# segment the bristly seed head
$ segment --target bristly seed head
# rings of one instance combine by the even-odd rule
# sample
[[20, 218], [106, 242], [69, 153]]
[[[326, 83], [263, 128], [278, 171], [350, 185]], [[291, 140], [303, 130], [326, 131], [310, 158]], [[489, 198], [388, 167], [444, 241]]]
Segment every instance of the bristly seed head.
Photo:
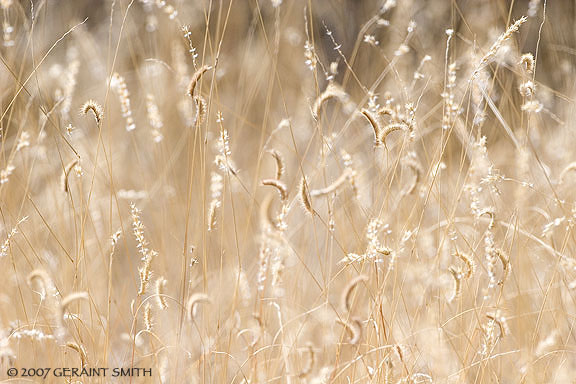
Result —
[[204, 65], [195, 72], [192, 77], [188, 86], [188, 89], [187, 94], [192, 97], [194, 96], [194, 92], [197, 85], [197, 84], [201, 78], [208, 70], [212, 69], [212, 67], [208, 65]]
[[104, 112], [103, 114], [103, 109], [100, 104], [93, 100], [87, 100], [83, 105], [81, 109], [81, 113], [85, 115], [90, 111], [92, 111], [98, 125], [100, 124], [103, 118]]
[[299, 195], [302, 205], [306, 211], [312, 215], [313, 215], [314, 212], [311, 203], [310, 197], [309, 195], [305, 177], [302, 177], [299, 187]]

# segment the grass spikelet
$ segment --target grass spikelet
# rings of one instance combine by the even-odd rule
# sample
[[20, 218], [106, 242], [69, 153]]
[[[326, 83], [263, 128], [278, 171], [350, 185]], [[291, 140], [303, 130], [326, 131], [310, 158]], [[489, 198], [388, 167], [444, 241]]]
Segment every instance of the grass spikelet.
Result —
[[314, 349], [312, 343], [308, 343], [307, 345], [308, 357], [307, 363], [303, 370], [298, 374], [299, 379], [300, 378], [304, 378], [309, 375], [312, 371], [315, 363], [315, 354]]
[[341, 101], [344, 101], [347, 95], [345, 91], [338, 85], [334, 83], [330, 82], [326, 88], [324, 92], [321, 93], [317, 99], [316, 99], [312, 109], [312, 113], [315, 120], [318, 120], [322, 106], [330, 99], [337, 99]]
[[502, 286], [505, 282], [510, 272], [510, 263], [509, 258], [506, 252], [502, 249], [499, 248], [494, 250], [495, 253], [500, 261], [502, 265], [503, 270], [503, 274], [502, 279], [498, 281], [498, 285]]
[[261, 226], [264, 228], [269, 227], [275, 227], [274, 217], [271, 212], [271, 208], [272, 204], [273, 196], [272, 194], [267, 194], [262, 201], [260, 205], [259, 215], [260, 219]]
[[450, 268], [449, 266], [449, 271], [454, 281], [454, 286], [451, 297], [449, 298], [449, 302], [451, 302], [455, 299], [460, 296], [462, 289], [462, 276], [459, 270], [452, 266]]
[[522, 55], [519, 61], [519, 63], [528, 74], [532, 74], [534, 72], [535, 64], [534, 57], [531, 53], [527, 53]]
[[144, 307], [143, 317], [143, 321], [145, 326], [146, 331], [151, 332], [153, 328], [152, 316], [150, 303], [147, 302]]
[[507, 326], [504, 321], [502, 317], [497, 315], [498, 314], [487, 314], [486, 317], [491, 321], [498, 326], [499, 332], [498, 338], [502, 338], [507, 335]]
[[[170, 20], [174, 20], [177, 18], [178, 14], [178, 10], [171, 4], [170, 4], [165, 0], [157, 0], [155, 1], [157, 8], [161, 9], [164, 14], [167, 15]], [[193, 53], [194, 51], [190, 52]]]
[[62, 176], [62, 184], [64, 192], [67, 193], [69, 192], [69, 175], [72, 169], [77, 165], [78, 165], [79, 161], [80, 160], [76, 159], [72, 161], [65, 167], [64, 172]]
[[404, 365], [404, 357], [403, 346], [399, 344], [395, 344], [394, 347], [394, 351], [401, 363], [402, 362]]
[[245, 271], [239, 268], [236, 272], [236, 277], [238, 282], [238, 286], [239, 294], [241, 301], [244, 306], [248, 306], [252, 297], [251, 287], [247, 276]]
[[187, 94], [192, 97], [194, 96], [195, 89], [202, 76], [208, 71], [212, 69], [212, 67], [208, 65], [205, 65], [201, 67], [193, 74], [187, 89]]
[[303, 207], [309, 214], [313, 215], [314, 212], [312, 206], [310, 197], [308, 192], [308, 188], [306, 184], [306, 180], [303, 176], [302, 178], [299, 187], [299, 197]]
[[200, 95], [195, 95], [193, 98], [194, 101], [196, 106], [196, 110], [195, 125], [198, 126], [202, 124], [206, 119], [207, 111], [207, 104], [205, 99]]
[[148, 257], [144, 259], [142, 266], [137, 270], [139, 271], [140, 283], [138, 293], [139, 297], [145, 294], [147, 290], [148, 285], [152, 276], [152, 273], [150, 268], [151, 266], [152, 257]]
[[253, 348], [258, 342], [260, 338], [260, 334], [257, 330], [250, 328], [246, 328], [241, 330], [237, 333], [236, 337], [239, 338], [243, 337], [246, 333], [248, 333], [252, 334], [252, 338], [249, 343], [247, 343], [250, 348]]
[[18, 228], [20, 224], [27, 220], [27, 216], [25, 216], [16, 223], [16, 224], [8, 234], [4, 242], [0, 248], [0, 259], [7, 256], [12, 238], [18, 233]]
[[496, 220], [496, 214], [494, 208], [490, 207], [480, 210], [477, 215], [479, 217], [486, 215], [489, 216], [490, 220], [489, 222], [488, 229], [492, 230], [495, 226]]
[[110, 79], [110, 87], [116, 92], [119, 97], [122, 115], [126, 121], [126, 131], [130, 132], [136, 128], [132, 112], [131, 105], [130, 94], [128, 90], [126, 82], [123, 76], [115, 72]]
[[208, 216], [208, 224], [207, 229], [209, 232], [215, 229], [216, 225], [216, 217], [217, 209], [221, 204], [219, 200], [212, 200], [209, 207]]
[[540, 357], [554, 348], [560, 341], [560, 336], [558, 330], [554, 330], [539, 342], [536, 348], [534, 353], [536, 357]]
[[576, 170], [576, 162], [573, 162], [569, 164], [561, 171], [559, 178], [559, 181], [561, 184], [565, 182], [566, 178], [567, 175], [572, 172]]
[[386, 140], [387, 136], [393, 132], [398, 131], [405, 131], [409, 128], [408, 127], [405, 123], [393, 123], [386, 125], [386, 127], [380, 131], [380, 135], [378, 141], [378, 142], [383, 143], [386, 147]]
[[9, 161], [5, 168], [0, 171], [0, 185], [4, 184], [8, 182], [10, 176], [15, 169], [15, 166], [11, 163], [13, 162]]
[[168, 308], [168, 304], [165, 295], [165, 290], [167, 282], [165, 278], [161, 276], [156, 281], [156, 287], [157, 301], [158, 305], [161, 310], [164, 310]]
[[402, 195], [408, 195], [413, 193], [417, 186], [420, 180], [421, 176], [423, 172], [422, 167], [417, 160], [415, 153], [410, 153], [409, 155], [404, 157], [402, 163], [403, 165], [412, 170], [414, 174], [414, 178], [412, 182], [402, 193]]
[[[457, 67], [456, 63], [450, 63], [447, 68], [447, 73], [445, 83], [445, 91], [441, 95], [444, 101], [442, 121], [442, 129], [447, 130], [452, 126], [456, 116], [459, 107], [458, 106], [454, 99], [455, 99], [454, 90], [456, 86], [457, 74]], [[448, 53], [450, 40], [452, 35], [449, 35], [447, 42], [447, 51]]]
[[192, 295], [191, 295], [186, 304], [186, 309], [188, 317], [188, 318], [191, 322], [194, 318], [196, 314], [196, 308], [198, 304], [205, 303], [211, 303], [209, 296], [203, 293], [196, 293]]
[[521, 105], [521, 111], [531, 113], [540, 113], [544, 108], [543, 104], [540, 101], [536, 100], [528, 100], [528, 101]]
[[394, 367], [392, 361], [392, 359], [388, 356], [387, 356], [384, 361], [384, 384], [391, 384], [392, 382], [392, 378], [394, 375]]
[[378, 109], [377, 114], [378, 112], [378, 116], [388, 116], [392, 118], [392, 119], [396, 119], [397, 115], [396, 111], [388, 105], [386, 104]]
[[275, 179], [277, 180], [281, 180], [282, 176], [284, 175], [285, 169], [284, 160], [280, 152], [274, 149], [272, 149], [267, 151], [267, 153], [271, 154], [275, 160], [276, 164], [276, 174]]
[[528, 8], [527, 13], [528, 17], [532, 18], [536, 16], [537, 16], [542, 0], [529, 0], [528, 4]]
[[77, 82], [77, 77], [80, 67], [80, 62], [77, 57], [78, 56], [77, 51], [74, 47], [70, 47], [67, 51], [67, 59], [70, 59], [66, 71], [66, 75], [64, 80], [63, 89], [63, 93], [64, 99], [61, 106], [61, 111], [63, 116], [67, 121], [69, 118], [70, 107], [73, 100], [74, 92]]
[[476, 268], [476, 264], [475, 263], [470, 255], [462, 252], [457, 251], [454, 253], [454, 257], [455, 256], [461, 260], [466, 266], [466, 271], [463, 275], [462, 277], [466, 279], [472, 277], [475, 272]]
[[359, 275], [350, 281], [345, 287], [342, 293], [341, 300], [341, 306], [342, 310], [346, 313], [350, 312], [351, 305], [350, 300], [355, 287], [362, 282], [368, 282], [368, 276], [364, 275]]
[[65, 313], [67, 309], [72, 303], [77, 301], [84, 300], [88, 301], [89, 300], [89, 296], [87, 292], [75, 292], [68, 295], [61, 300], [59, 308], [59, 317], [63, 322], [65, 314]]
[[310, 192], [310, 197], [324, 196], [335, 192], [349, 179], [350, 175], [350, 169], [345, 169], [343, 173], [331, 184], [325, 188], [312, 190]]
[[140, 210], [132, 203], [130, 203], [133, 232], [136, 239], [138, 250], [141, 256], [142, 264], [139, 268], [140, 286], [139, 285], [138, 295], [143, 295], [145, 294], [152, 275], [151, 266], [152, 259], [157, 256], [157, 252], [148, 248], [148, 242], [145, 237], [144, 232], [144, 225], [140, 219]]
[[81, 346], [74, 342], [68, 342], [65, 346], [73, 350], [79, 354], [82, 368], [86, 367], [88, 363], [87, 355], [85, 349]]
[[345, 150], [341, 150], [341, 158], [347, 171], [347, 178], [349, 182], [354, 193], [354, 195], [358, 200], [359, 196], [359, 192], [356, 177], [357, 177], [357, 173], [354, 166], [351, 155], [346, 152]]
[[51, 290], [53, 285], [52, 280], [46, 271], [42, 269], [35, 269], [28, 274], [27, 278], [27, 282], [30, 287], [33, 288], [34, 282], [37, 281], [40, 283], [43, 291], [41, 294], [43, 297], [47, 297], [49, 290]]
[[374, 134], [374, 145], [377, 147], [381, 145], [382, 143], [381, 139], [382, 133], [382, 127], [380, 122], [379, 122], [377, 117], [373, 115], [370, 111], [365, 108], [361, 110], [361, 114], [367, 119], [371, 126], [373, 130]]
[[27, 131], [23, 131], [18, 139], [15, 152], [18, 152], [22, 150], [22, 149], [30, 146], [30, 135]]
[[[483, 341], [480, 353], [485, 356], [491, 354], [497, 342], [509, 333], [507, 323], [505, 318], [500, 315], [500, 311], [498, 310], [493, 314], [485, 314], [488, 320], [487, 324], [481, 326], [484, 334]], [[498, 328], [498, 335], [495, 331], [496, 325]]]
[[489, 355], [492, 351], [498, 339], [495, 334], [495, 326], [496, 324], [493, 318], [489, 318], [488, 324], [482, 325], [482, 330], [484, 334], [481, 349], [480, 354], [484, 356]]
[[535, 91], [535, 86], [533, 82], [531, 81], [527, 81], [519, 85], [518, 90], [521, 95], [525, 97], [530, 97], [534, 95]]
[[211, 172], [210, 192], [212, 200], [210, 204], [207, 218], [208, 222], [208, 231], [212, 231], [215, 227], [216, 223], [216, 213], [217, 209], [221, 206], [222, 193], [223, 187], [223, 176], [216, 172]]
[[285, 184], [279, 180], [275, 179], [264, 179], [260, 182], [265, 186], [270, 186], [275, 188], [278, 192], [282, 201], [286, 201], [287, 197], [287, 188]]
[[344, 327], [349, 334], [348, 342], [353, 345], [357, 345], [360, 340], [362, 335], [362, 329], [361, 322], [358, 318], [354, 318], [350, 320], [352, 321], [348, 321], [340, 319], [336, 319], [336, 322]]
[[[485, 66], [495, 56], [498, 51], [503, 45], [514, 33], [518, 31], [521, 25], [527, 21], [527, 17], [523, 16], [511, 25], [508, 28], [504, 33], [500, 35], [487, 52], [482, 58], [479, 65], [479, 69]], [[478, 69], [474, 72], [477, 73]]]
[[85, 115], [89, 112], [91, 111], [93, 114], [98, 125], [100, 125], [104, 116], [103, 109], [100, 104], [93, 100], [87, 100], [83, 105], [81, 109], [81, 113]]
[[153, 94], [149, 93], [146, 96], [146, 105], [147, 115], [149, 123], [152, 128], [151, 134], [155, 143], [160, 143], [163, 139], [162, 129], [164, 125], [157, 103]]

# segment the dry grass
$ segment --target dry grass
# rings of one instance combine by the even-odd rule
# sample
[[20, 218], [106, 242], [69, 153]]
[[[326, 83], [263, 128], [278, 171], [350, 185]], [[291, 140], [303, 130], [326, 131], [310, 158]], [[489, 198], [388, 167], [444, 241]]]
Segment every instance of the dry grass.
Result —
[[573, 119], [576, 69], [575, 4], [567, 1], [517, 1], [245, 0], [0, 1], [4, 21], [0, 71], [0, 269], [4, 272], [0, 298], [0, 380], [8, 381], [7, 368], [153, 368], [152, 378], [48, 377], [46, 382], [273, 383], [570, 383], [576, 371], [576, 347], [573, 326], [576, 313], [576, 201], [574, 197], [576, 142]]

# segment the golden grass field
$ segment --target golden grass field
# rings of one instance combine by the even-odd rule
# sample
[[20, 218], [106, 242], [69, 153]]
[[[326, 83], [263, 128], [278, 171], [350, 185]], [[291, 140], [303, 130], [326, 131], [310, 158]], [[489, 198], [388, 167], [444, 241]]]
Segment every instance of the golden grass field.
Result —
[[576, 379], [576, 341], [573, 327], [576, 317], [576, 126], [574, 122], [576, 87], [576, 2], [556, 0], [397, 0], [0, 0], [2, 27], [0, 78], [0, 378], [1, 382], [98, 383], [349, 383], [574, 383]]

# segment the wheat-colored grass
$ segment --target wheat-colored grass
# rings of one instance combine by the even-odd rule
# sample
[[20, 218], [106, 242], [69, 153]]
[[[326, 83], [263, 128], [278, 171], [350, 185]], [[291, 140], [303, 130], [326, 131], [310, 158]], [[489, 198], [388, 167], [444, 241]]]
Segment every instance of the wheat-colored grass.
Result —
[[[0, 45], [0, 217], [0, 382], [41, 382], [43, 378], [22, 376], [26, 368], [75, 368], [80, 375], [46, 376], [47, 383], [228, 383], [233, 384], [572, 383], [575, 377], [576, 253], [576, 142], [575, 129], [576, 69], [575, 5], [570, 1], [257, 0], [178, 0], [24, 1], [0, 0], [2, 37]], [[98, 368], [151, 368], [151, 377], [94, 377], [80, 374]], [[19, 369], [16, 377], [7, 376], [10, 368]]]

